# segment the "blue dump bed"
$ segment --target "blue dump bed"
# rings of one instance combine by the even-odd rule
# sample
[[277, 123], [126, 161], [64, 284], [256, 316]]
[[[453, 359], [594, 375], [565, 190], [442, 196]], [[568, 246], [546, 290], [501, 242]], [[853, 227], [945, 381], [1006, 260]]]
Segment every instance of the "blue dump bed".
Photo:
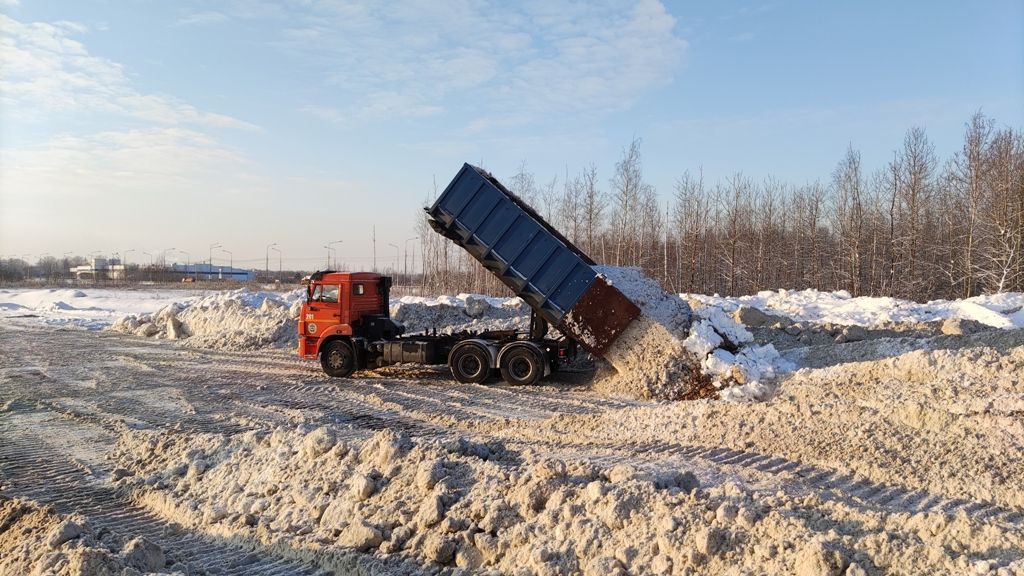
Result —
[[573, 337], [592, 352], [601, 354], [639, 313], [639, 309], [594, 270], [594, 262], [542, 218], [533, 209], [507, 189], [488, 173], [466, 163], [434, 204], [426, 209], [431, 226], [466, 250], [551, 324]]

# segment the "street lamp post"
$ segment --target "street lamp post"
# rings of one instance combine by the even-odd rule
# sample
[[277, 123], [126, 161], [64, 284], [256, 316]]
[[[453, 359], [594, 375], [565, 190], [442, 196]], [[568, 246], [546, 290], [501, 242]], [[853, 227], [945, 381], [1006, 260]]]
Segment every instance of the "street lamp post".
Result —
[[186, 251], [182, 250], [177, 250], [177, 252], [184, 254], [186, 257], [185, 275], [188, 276], [189, 272], [188, 273], [188, 269], [190, 266], [190, 253]]
[[62, 255], [63, 265], [63, 269], [64, 267], [63, 273], [68, 273], [70, 279], [70, 268], [69, 264], [68, 255], [74, 253], [70, 251], [66, 252]]
[[397, 267], [399, 262], [400, 256], [400, 251], [399, 247], [395, 244], [391, 243], [388, 243], [389, 246], [395, 248], [396, 252], [395, 269], [396, 274], [397, 272]]
[[272, 247], [276, 247], [278, 243], [267, 244], [266, 250], [265, 263], [265, 274], [269, 276], [269, 252]]
[[420, 237], [414, 237], [405, 240], [405, 249], [404, 274], [406, 277], [406, 281], [409, 282], [408, 261], [408, 254], [409, 242], [417, 239]]
[[[335, 244], [339, 244], [343, 243], [342, 239], [337, 241], [329, 242], [328, 244], [329, 246], [333, 246]], [[334, 264], [333, 268], [337, 268], [337, 251], [335, 248], [334, 253], [335, 255]]]
[[331, 253], [332, 249], [329, 244], [323, 246], [327, 251], [327, 255], [325, 265], [325, 270], [329, 270], [331, 268], [330, 264], [331, 260]]
[[279, 259], [278, 280], [280, 277], [282, 270], [282, 265], [281, 261], [282, 261], [281, 253], [280, 249], [276, 247], [276, 245], [271, 247], [271, 250], [277, 251]]
[[214, 243], [209, 246], [208, 276], [208, 280], [212, 279], [212, 252], [214, 248], [218, 248], [222, 245], [219, 243]]
[[229, 256], [229, 270], [233, 268], [233, 254], [231, 251], [221, 248], [220, 247], [220, 251], [228, 254]]
[[124, 269], [125, 280], [128, 280], [128, 253], [136, 251], [133, 249], [129, 249], [124, 251], [124, 256], [122, 264]]

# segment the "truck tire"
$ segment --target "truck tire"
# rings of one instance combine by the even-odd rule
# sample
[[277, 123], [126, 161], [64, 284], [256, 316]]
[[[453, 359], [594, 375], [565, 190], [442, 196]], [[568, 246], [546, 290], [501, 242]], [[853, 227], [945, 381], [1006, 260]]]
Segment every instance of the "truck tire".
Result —
[[516, 347], [506, 352], [502, 358], [500, 369], [504, 381], [511, 385], [534, 385], [541, 379], [544, 373], [544, 365], [542, 359], [533, 351], [525, 347]]
[[475, 345], [465, 345], [458, 348], [452, 352], [449, 358], [449, 366], [455, 379], [461, 383], [472, 383], [479, 384], [484, 382], [490, 373], [490, 358], [486, 351]]
[[350, 376], [355, 369], [356, 364], [356, 360], [354, 351], [349, 343], [343, 340], [334, 340], [325, 345], [322, 350], [320, 355], [323, 371], [330, 376], [342, 378]]

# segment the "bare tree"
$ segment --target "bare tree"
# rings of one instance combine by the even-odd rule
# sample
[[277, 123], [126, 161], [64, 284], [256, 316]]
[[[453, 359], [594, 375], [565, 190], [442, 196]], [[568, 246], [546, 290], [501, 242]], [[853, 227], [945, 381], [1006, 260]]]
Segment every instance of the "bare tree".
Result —
[[986, 151], [992, 139], [993, 122], [979, 112], [975, 114], [967, 124], [964, 144], [947, 165], [946, 180], [952, 202], [950, 209], [957, 211], [959, 224], [953, 228], [955, 240], [960, 247], [953, 259], [957, 262], [954, 282], [960, 286], [960, 297], [969, 297], [977, 293], [980, 272], [977, 251], [980, 236], [981, 214], [985, 190], [984, 185], [987, 167]]
[[863, 190], [864, 184], [861, 168], [861, 155], [851, 145], [843, 159], [833, 173], [833, 191], [835, 196], [832, 214], [833, 225], [837, 233], [837, 241], [840, 246], [840, 256], [833, 266], [834, 275], [838, 284], [843, 285], [854, 296], [860, 295], [863, 269], [862, 256], [862, 246], [864, 222]]
[[[664, 207], [653, 187], [644, 181], [639, 140], [633, 139], [616, 162], [607, 193], [599, 188], [597, 167], [592, 164], [560, 183], [554, 178], [540, 187], [523, 162], [507, 184], [596, 261], [625, 266], [638, 266], [670, 288], [690, 292], [740, 294], [768, 288], [846, 290], [855, 295], [885, 295], [919, 300], [969, 296], [983, 292], [1024, 290], [1024, 137], [1018, 129], [997, 129], [994, 122], [978, 112], [967, 122], [962, 148], [941, 165], [923, 128], [911, 127], [889, 162], [866, 175], [859, 152], [850, 146], [833, 171], [828, 186], [817, 181], [796, 187], [770, 177], [758, 184], [740, 173], [707, 185], [702, 174], [685, 172], [675, 183], [672, 200]], [[424, 287], [437, 291], [477, 290], [503, 294], [508, 291], [464, 252], [420, 224]]]
[[984, 232], [982, 274], [987, 290], [1000, 293], [1019, 285], [1021, 272], [1021, 251], [1023, 230], [1020, 225], [1022, 218], [1020, 213], [1021, 173], [1022, 167], [1021, 138], [1010, 129], [997, 131], [991, 141], [986, 152], [988, 169], [985, 188], [988, 193], [984, 209]]
[[611, 193], [613, 208], [612, 218], [613, 228], [611, 232], [614, 238], [616, 266], [633, 266], [638, 264], [638, 244], [635, 240], [639, 234], [641, 201], [651, 188], [643, 180], [641, 155], [639, 150], [640, 140], [635, 138], [624, 151], [620, 161], [616, 164], [615, 172], [611, 181]]

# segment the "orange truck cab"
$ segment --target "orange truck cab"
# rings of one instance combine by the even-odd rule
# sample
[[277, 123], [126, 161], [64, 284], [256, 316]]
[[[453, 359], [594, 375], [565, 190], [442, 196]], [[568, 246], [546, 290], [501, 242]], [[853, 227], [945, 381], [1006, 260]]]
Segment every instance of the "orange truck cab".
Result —
[[306, 283], [307, 298], [302, 307], [298, 324], [299, 342], [299, 355], [304, 358], [315, 359], [324, 352], [333, 352], [336, 369], [352, 371], [360, 366], [360, 353], [353, 345], [361, 340], [390, 340], [400, 335], [403, 329], [389, 319], [389, 294], [392, 278], [369, 272], [340, 272], [326, 271], [312, 274]]

